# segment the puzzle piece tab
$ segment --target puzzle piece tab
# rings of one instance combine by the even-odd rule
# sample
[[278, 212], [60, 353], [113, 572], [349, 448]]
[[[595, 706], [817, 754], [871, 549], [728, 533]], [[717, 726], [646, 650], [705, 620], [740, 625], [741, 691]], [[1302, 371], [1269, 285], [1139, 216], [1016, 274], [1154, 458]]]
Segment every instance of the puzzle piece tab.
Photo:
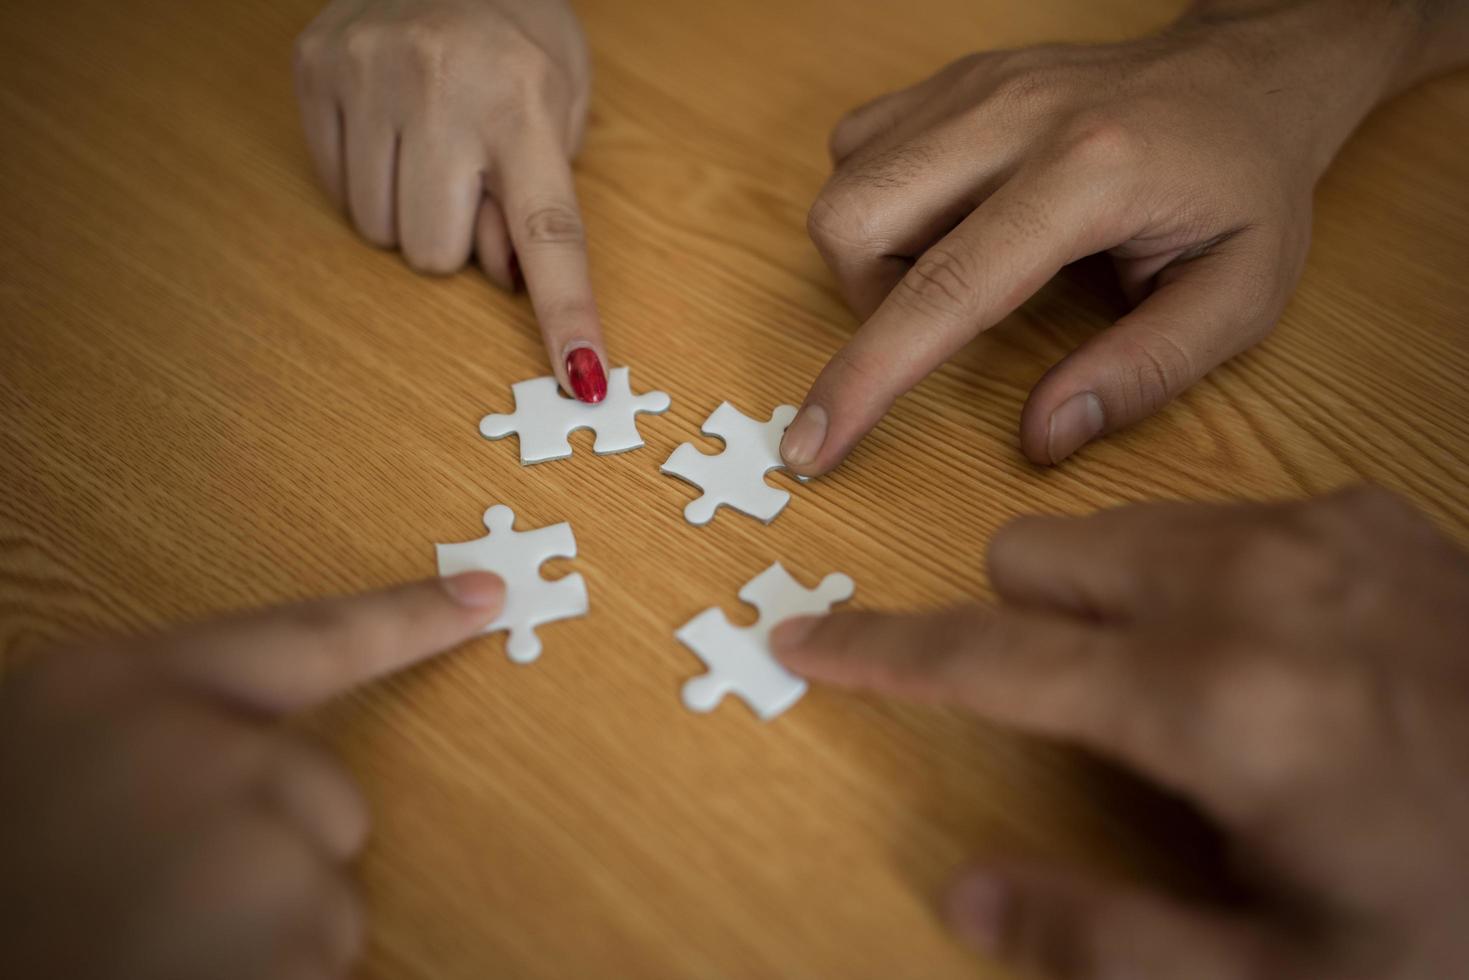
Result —
[[687, 520], [694, 525], [708, 524], [720, 505], [731, 506], [769, 524], [789, 502], [790, 494], [765, 483], [764, 474], [784, 466], [779, 449], [782, 436], [797, 413], [793, 405], [778, 406], [767, 423], [751, 419], [725, 401], [710, 415], [702, 429], [703, 433], [723, 439], [726, 449], [714, 455], [703, 453], [691, 443], [680, 444], [660, 470], [699, 487], [705, 492], [687, 505], [684, 512]]
[[436, 545], [439, 573], [442, 578], [468, 571], [488, 571], [499, 575], [506, 582], [506, 601], [501, 615], [482, 630], [486, 633], [508, 631], [507, 652], [512, 661], [525, 664], [535, 660], [541, 653], [541, 641], [534, 631], [539, 625], [587, 614], [590, 605], [583, 575], [575, 573], [550, 581], [541, 576], [540, 565], [553, 558], [575, 558], [577, 551], [571, 527], [567, 522], [526, 532], [514, 531], [515, 513], [505, 505], [495, 505], [485, 511], [483, 519], [489, 535], [469, 542]]
[[567, 437], [572, 431], [591, 428], [595, 433], [594, 452], [598, 454], [620, 453], [638, 448], [644, 444], [636, 424], [636, 416], [641, 413], [662, 413], [670, 407], [671, 399], [666, 393], [655, 391], [633, 396], [627, 367], [610, 370], [606, 397], [600, 403], [589, 405], [565, 396], [554, 377], [543, 377], [517, 383], [511, 386], [517, 408], [513, 414], [490, 414], [481, 419], [480, 432], [487, 439], [501, 439], [513, 433], [518, 434], [521, 463], [527, 464], [570, 457], [573, 449]]
[[807, 683], [784, 669], [772, 656], [768, 636], [779, 623], [796, 616], [827, 613], [832, 605], [850, 598], [856, 589], [853, 580], [842, 573], [829, 574], [815, 590], [803, 587], [777, 562], [742, 587], [739, 599], [758, 608], [761, 616], [752, 627], [733, 627], [719, 608], [707, 609], [677, 631], [676, 637], [709, 666], [709, 672], [685, 682], [681, 699], [690, 710], [703, 713], [713, 710], [727, 693], [741, 697], [762, 720], [770, 720], [794, 705], [806, 692]]

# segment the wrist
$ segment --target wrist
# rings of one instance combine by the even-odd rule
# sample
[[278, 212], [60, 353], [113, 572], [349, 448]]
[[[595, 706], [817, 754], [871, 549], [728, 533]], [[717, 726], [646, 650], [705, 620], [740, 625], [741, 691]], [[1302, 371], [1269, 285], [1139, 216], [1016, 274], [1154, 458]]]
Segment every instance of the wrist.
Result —
[[1420, 5], [1433, 0], [1196, 0], [1172, 29], [1199, 37], [1226, 56], [1258, 91], [1255, 95], [1274, 99], [1282, 125], [1307, 138], [1310, 164], [1319, 176], [1361, 120], [1381, 102], [1416, 81], [1426, 31]]

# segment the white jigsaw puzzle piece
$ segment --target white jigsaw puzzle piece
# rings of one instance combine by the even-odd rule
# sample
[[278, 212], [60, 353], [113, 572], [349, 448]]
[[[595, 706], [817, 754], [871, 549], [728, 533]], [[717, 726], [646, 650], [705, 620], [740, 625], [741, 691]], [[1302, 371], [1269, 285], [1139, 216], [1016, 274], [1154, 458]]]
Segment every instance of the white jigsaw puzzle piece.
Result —
[[482, 632], [508, 631], [506, 650], [512, 662], [526, 664], [540, 657], [541, 643], [534, 628], [547, 623], [582, 616], [590, 609], [585, 581], [579, 572], [549, 581], [540, 574], [540, 565], [553, 558], [575, 558], [577, 553], [573, 532], [568, 522], [525, 532], [514, 531], [515, 514], [508, 506], [494, 505], [485, 511], [483, 519], [489, 535], [469, 542], [436, 545], [439, 573], [442, 578], [468, 571], [488, 571], [499, 575], [506, 583], [505, 609]]
[[586, 404], [563, 395], [554, 377], [543, 377], [517, 383], [511, 386], [517, 410], [512, 414], [490, 414], [481, 419], [480, 432], [485, 438], [494, 440], [518, 433], [521, 463], [528, 464], [570, 457], [573, 453], [568, 434], [581, 429], [592, 429], [595, 433], [594, 452], [603, 455], [629, 451], [645, 445], [636, 424], [636, 415], [643, 413], [658, 414], [667, 411], [671, 404], [670, 396], [660, 390], [634, 395], [631, 390], [629, 368], [617, 367], [609, 372], [607, 396], [597, 404]]
[[769, 721], [795, 704], [807, 691], [807, 683], [784, 669], [770, 652], [769, 635], [782, 622], [796, 616], [825, 613], [836, 603], [852, 597], [856, 587], [849, 575], [830, 573], [815, 590], [803, 587], [777, 562], [742, 587], [738, 597], [761, 611], [753, 627], [733, 627], [719, 608], [706, 609], [674, 634], [709, 667], [709, 672], [685, 682], [681, 698], [688, 709], [702, 714], [713, 710], [728, 693], [737, 695], [748, 704], [761, 720]]
[[685, 518], [694, 525], [708, 524], [720, 506], [730, 506], [767, 523], [771, 522], [789, 502], [790, 493], [767, 484], [763, 478], [769, 471], [785, 467], [779, 449], [782, 436], [798, 411], [792, 405], [782, 405], [776, 408], [769, 421], [761, 422], [746, 416], [726, 401], [712, 413], [703, 425], [702, 432], [723, 439], [726, 448], [719, 454], [706, 454], [690, 443], [680, 444], [660, 470], [699, 487], [705, 492], [685, 507]]

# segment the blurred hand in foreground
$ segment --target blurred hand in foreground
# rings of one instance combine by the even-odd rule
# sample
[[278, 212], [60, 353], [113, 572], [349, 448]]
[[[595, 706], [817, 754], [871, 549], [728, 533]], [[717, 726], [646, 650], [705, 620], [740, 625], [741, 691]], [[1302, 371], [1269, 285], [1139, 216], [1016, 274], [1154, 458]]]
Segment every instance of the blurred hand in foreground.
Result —
[[1080, 743], [1187, 797], [1219, 825], [1248, 898], [1240, 907], [1211, 907], [1099, 881], [1058, 868], [1013, 864], [975, 868], [957, 882], [948, 907], [955, 930], [984, 950], [1054, 978], [1154, 980], [1432, 980], [1463, 975], [1469, 954], [1469, 559], [1400, 498], [1366, 487], [1303, 503], [1225, 507], [1168, 504], [1130, 507], [1081, 519], [1027, 518], [999, 532], [990, 549], [988, 570], [1001, 604], [914, 616], [849, 613], [783, 623], [772, 639], [785, 665], [814, 681], [962, 707], [1021, 730]]
[[59, 653], [41, 659], [0, 684], [0, 970], [5, 977], [86, 980], [322, 980], [346, 976], [362, 945], [363, 913], [347, 866], [366, 841], [370, 816], [349, 774], [323, 750], [281, 728], [281, 715], [310, 708], [360, 684], [406, 667], [471, 637], [499, 613], [504, 586], [495, 575], [471, 573], [449, 579], [208, 623], [146, 641]]

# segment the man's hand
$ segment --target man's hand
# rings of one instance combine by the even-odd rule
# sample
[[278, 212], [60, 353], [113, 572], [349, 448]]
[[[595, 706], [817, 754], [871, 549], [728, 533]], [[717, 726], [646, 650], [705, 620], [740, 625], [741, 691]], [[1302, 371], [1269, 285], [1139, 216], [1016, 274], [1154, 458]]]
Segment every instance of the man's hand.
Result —
[[506, 289], [516, 288], [524, 275], [554, 370], [563, 387], [583, 401], [599, 402], [606, 394], [605, 353], [589, 277], [585, 240], [569, 164], [583, 137], [589, 99], [590, 65], [581, 29], [566, 0], [334, 0], [298, 38], [295, 59], [297, 92], [311, 153], [322, 182], [336, 204], [345, 208], [363, 236], [380, 247], [399, 248], [415, 270], [441, 274], [457, 271], [474, 251], [486, 275]]
[[1079, 519], [1023, 519], [1000, 533], [990, 546], [990, 577], [1003, 604], [917, 617], [854, 613], [784, 623], [772, 638], [786, 666], [814, 680], [959, 706], [1030, 732], [1074, 741], [1113, 758], [1196, 802], [1226, 833], [1249, 903], [1227, 909], [1194, 905], [1048, 868], [1019, 865], [975, 869], [955, 887], [949, 910], [959, 933], [1002, 958], [1054, 977], [1219, 980], [1433, 980], [1463, 974], [1469, 951], [1469, 559], [1404, 502], [1378, 489], [1357, 489], [1313, 502], [1241, 507], [1142, 505]]
[[1309, 244], [1313, 186], [1350, 132], [1386, 92], [1449, 60], [1447, 49], [1425, 53], [1423, 0], [1204, 0], [1163, 35], [1123, 44], [1046, 47], [978, 54], [962, 59], [921, 84], [877, 99], [844, 117], [830, 138], [835, 171], [809, 213], [809, 229], [848, 303], [866, 322], [820, 374], [782, 445], [783, 458], [798, 474], [815, 475], [837, 465], [900, 397], [970, 340], [1008, 315], [1067, 264], [1095, 253], [1109, 252], [1133, 311], [1051, 368], [1031, 393], [1020, 424], [1022, 451], [1037, 464], [1057, 464], [1089, 441], [1148, 417], [1211, 369], [1270, 333], [1300, 275]]
[[281, 714], [311, 707], [354, 686], [411, 665], [472, 636], [499, 613], [505, 592], [499, 578], [481, 572], [448, 579], [197, 626], [129, 649], [103, 648], [48, 656], [0, 685], [0, 972], [5, 977], [80, 980], [321, 980], [345, 976], [363, 941], [362, 912], [346, 865], [366, 842], [370, 815], [350, 776], [324, 752], [281, 728]]

